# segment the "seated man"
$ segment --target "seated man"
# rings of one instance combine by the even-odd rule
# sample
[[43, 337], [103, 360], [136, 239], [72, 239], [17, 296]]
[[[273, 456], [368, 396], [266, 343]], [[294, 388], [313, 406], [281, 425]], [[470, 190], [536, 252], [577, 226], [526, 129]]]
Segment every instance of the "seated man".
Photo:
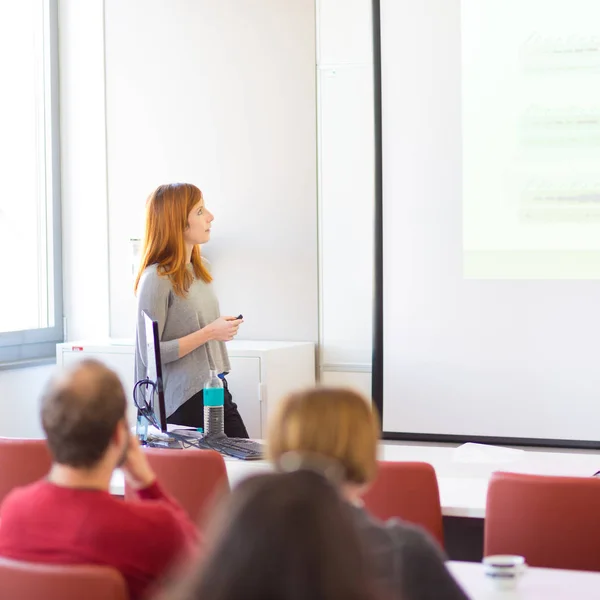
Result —
[[[181, 554], [193, 552], [198, 542], [197, 529], [180, 506], [162, 490], [135, 437], [130, 435], [126, 419], [126, 397], [118, 377], [99, 362], [88, 360], [80, 363], [70, 372], [50, 384], [42, 399], [42, 422], [54, 463], [47, 478], [25, 487], [17, 489], [7, 496], [0, 510], [0, 555], [17, 560], [55, 564], [94, 564], [110, 566], [120, 571], [126, 579], [132, 599], [140, 598], [152, 583], [162, 576]], [[109, 487], [113, 471], [120, 466], [142, 502], [128, 502], [110, 495]]]

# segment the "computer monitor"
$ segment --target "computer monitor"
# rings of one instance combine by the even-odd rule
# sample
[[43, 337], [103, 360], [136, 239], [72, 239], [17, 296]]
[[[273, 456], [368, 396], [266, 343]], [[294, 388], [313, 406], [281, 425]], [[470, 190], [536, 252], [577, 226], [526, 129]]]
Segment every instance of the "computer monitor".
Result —
[[[145, 389], [146, 410], [152, 410], [151, 419], [155, 421], [163, 433], [167, 434], [167, 422], [163, 383], [158, 322], [144, 311], [142, 311], [145, 323], [146, 343], [147, 354], [146, 359], [147, 373]], [[227, 456], [231, 456], [245, 460], [254, 460], [262, 458], [263, 450], [261, 445], [250, 440], [228, 439], [225, 434], [204, 437], [197, 431], [173, 431], [169, 433], [170, 439], [149, 443], [155, 447], [170, 448], [195, 447], [201, 449], [211, 449], [216, 450]]]
[[167, 421], [162, 373], [162, 367], [160, 349], [160, 342], [158, 326], [158, 322], [150, 317], [145, 311], [142, 311], [145, 323], [146, 343], [147, 354], [146, 358], [147, 374], [147, 379], [151, 381], [153, 386], [146, 386], [146, 404], [152, 407], [155, 419], [160, 429], [163, 433], [167, 433]]

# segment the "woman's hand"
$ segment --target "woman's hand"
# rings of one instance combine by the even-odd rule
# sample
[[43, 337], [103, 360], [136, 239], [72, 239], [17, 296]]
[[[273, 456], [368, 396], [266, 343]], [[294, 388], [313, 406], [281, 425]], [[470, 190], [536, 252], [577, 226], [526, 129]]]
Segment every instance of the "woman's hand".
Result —
[[243, 319], [239, 319], [232, 316], [222, 316], [208, 325], [210, 331], [211, 339], [219, 341], [230, 341], [237, 335], [240, 324], [243, 323]]
[[225, 342], [230, 341], [237, 335], [239, 327], [243, 320], [232, 316], [222, 316], [204, 327], [190, 334], [179, 339], [179, 359], [211, 340], [221, 341]]

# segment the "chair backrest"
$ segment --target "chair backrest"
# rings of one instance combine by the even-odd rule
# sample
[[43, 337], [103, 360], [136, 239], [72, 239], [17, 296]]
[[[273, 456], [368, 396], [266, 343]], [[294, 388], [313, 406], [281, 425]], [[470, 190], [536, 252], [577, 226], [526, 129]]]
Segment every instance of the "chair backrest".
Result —
[[382, 520], [397, 517], [408, 522], [420, 525], [430, 533], [439, 543], [443, 547], [444, 542], [442, 514], [437, 480], [435, 470], [430, 464], [421, 462], [402, 462], [380, 461], [378, 465], [378, 473], [374, 482], [363, 497], [366, 509], [373, 515]]
[[50, 565], [24, 562], [0, 557], [0, 597], [7, 600], [127, 600], [129, 596], [126, 584], [121, 574], [117, 571], [111, 568], [103, 566], [81, 565]]
[[484, 536], [484, 555], [515, 554], [524, 556], [528, 564], [538, 567], [557, 568], [579, 570], [600, 570], [600, 554], [599, 550], [600, 530], [600, 480], [594, 478], [545, 476], [498, 472], [493, 474], [488, 488]]
[[21, 439], [0, 437], [0, 505], [6, 496], [13, 488], [30, 484], [44, 477], [49, 471], [52, 463], [52, 459], [45, 440], [39, 439]]
[[[185, 449], [167, 449], [145, 448], [146, 455], [162, 487], [181, 504], [194, 522], [199, 523], [204, 519], [205, 513], [210, 507], [211, 501], [217, 494], [230, 491], [225, 464], [222, 456], [218, 452], [211, 450]], [[136, 496], [132, 489], [125, 483], [125, 500], [134, 500]]]

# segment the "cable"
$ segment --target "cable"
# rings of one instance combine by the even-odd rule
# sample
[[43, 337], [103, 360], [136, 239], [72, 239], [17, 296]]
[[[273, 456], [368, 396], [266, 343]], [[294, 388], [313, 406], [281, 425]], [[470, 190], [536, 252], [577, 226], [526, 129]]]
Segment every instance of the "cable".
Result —
[[170, 432], [167, 434], [175, 440], [180, 442], [186, 448], [193, 447], [199, 449], [205, 449], [202, 445], [201, 441], [203, 440], [172, 432]]
[[[154, 413], [154, 396], [156, 392], [156, 383], [149, 379], [144, 379], [136, 382], [133, 389], [133, 400], [138, 410], [138, 414], [140, 414], [148, 420], [155, 427], [160, 430], [160, 427]], [[144, 393], [143, 402], [140, 402], [138, 395], [142, 386], [145, 386], [151, 388], [151, 395], [150, 402], [146, 399], [146, 395]]]

